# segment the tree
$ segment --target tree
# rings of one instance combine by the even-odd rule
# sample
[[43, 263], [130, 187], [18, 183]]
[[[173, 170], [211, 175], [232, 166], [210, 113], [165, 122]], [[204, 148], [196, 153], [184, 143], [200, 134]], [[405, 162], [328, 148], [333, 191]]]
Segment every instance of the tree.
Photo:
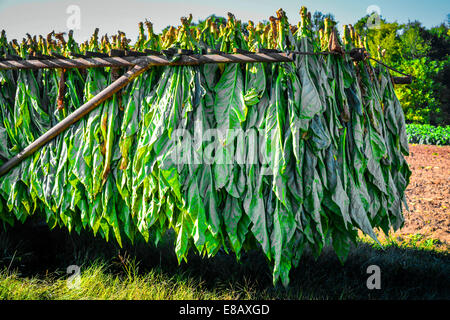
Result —
[[398, 62], [400, 69], [415, 76], [412, 84], [402, 88], [398, 87], [396, 91], [405, 110], [407, 120], [412, 122], [429, 123], [436, 125], [450, 123], [450, 106], [449, 102], [450, 90], [450, 81], [449, 77], [450, 69], [450, 40], [447, 34], [449, 29], [443, 24], [428, 30], [422, 26], [420, 22], [414, 21], [403, 26], [403, 31], [400, 37], [401, 44], [400, 49], [402, 60]]
[[366, 38], [366, 49], [370, 55], [376, 58], [379, 57], [379, 48], [387, 50], [383, 60], [388, 64], [395, 65], [401, 59], [399, 41], [399, 37], [400, 25], [397, 23], [389, 23], [380, 16], [380, 24], [378, 28], [367, 28], [367, 22], [370, 15], [367, 15], [360, 19], [354, 26], [357, 33]]
[[324, 29], [325, 25], [324, 26], [324, 21], [327, 17], [329, 19], [336, 24], [338, 24], [337, 23], [333, 14], [330, 13], [324, 14], [323, 13], [319, 11], [315, 11], [312, 17], [312, 22], [313, 28], [316, 32], [317, 31], [320, 29]]
[[434, 27], [429, 30], [425, 30], [423, 35], [425, 40], [429, 43], [430, 47], [429, 56], [434, 59], [441, 60], [445, 60], [448, 55], [450, 55], [450, 36], [449, 32], [450, 30], [450, 26], [446, 26], [443, 22], [441, 25]]
[[366, 47], [370, 55], [376, 58], [379, 56], [379, 48], [387, 50], [382, 60], [386, 63], [414, 77], [412, 84], [396, 86], [396, 92], [403, 107], [408, 122], [439, 124], [450, 124], [450, 45], [449, 28], [443, 23], [439, 26], [429, 29], [424, 28], [419, 21], [411, 21], [406, 24], [390, 23], [381, 17], [379, 28], [367, 28], [368, 14], [355, 24], [355, 30], [361, 35], [367, 38]]
[[407, 24], [403, 26], [402, 31], [403, 31], [400, 37], [401, 42], [400, 47], [400, 51], [403, 59], [414, 59], [426, 56], [430, 50], [430, 46], [424, 36], [426, 34], [426, 30], [422, 27], [420, 22], [414, 21]]
[[228, 20], [224, 17], [215, 15], [216, 14], [210, 14], [206, 19], [202, 20], [199, 19], [197, 24], [194, 25], [200, 25], [204, 23], [209, 18], [219, 26], [220, 25], [226, 25], [227, 21]]
[[412, 83], [408, 85], [398, 85], [395, 89], [397, 95], [401, 103], [407, 121], [415, 123], [430, 123], [435, 125], [443, 122], [442, 115], [440, 94], [443, 84], [436, 80], [436, 76], [443, 70], [445, 62], [436, 61], [424, 56], [420, 58], [403, 60], [400, 69], [405, 72], [412, 75], [414, 78]]

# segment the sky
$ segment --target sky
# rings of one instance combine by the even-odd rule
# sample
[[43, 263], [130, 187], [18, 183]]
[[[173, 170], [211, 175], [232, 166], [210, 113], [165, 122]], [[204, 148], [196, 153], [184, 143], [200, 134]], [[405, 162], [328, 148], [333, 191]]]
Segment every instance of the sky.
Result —
[[124, 31], [128, 38], [135, 40], [138, 33], [137, 23], [149, 19], [154, 24], [154, 29], [157, 33], [170, 24], [176, 26], [180, 24], [179, 17], [186, 16], [192, 13], [194, 22], [213, 14], [226, 17], [227, 12], [232, 12], [236, 17], [244, 22], [251, 20], [255, 22], [266, 20], [281, 7], [286, 13], [291, 24], [298, 23], [300, 6], [304, 5], [313, 13], [317, 11], [333, 14], [341, 27], [345, 24], [354, 24], [358, 19], [367, 14], [368, 8], [373, 8], [384, 18], [391, 22], [405, 23], [409, 21], [419, 20], [427, 29], [447, 21], [450, 10], [450, 1], [446, 0], [362, 0], [356, 1], [342, 0], [338, 1], [326, 0], [304, 0], [300, 1], [284, 0], [193, 0], [189, 1], [171, 0], [66, 0], [0, 0], [0, 29], [5, 29], [9, 40], [14, 38], [21, 39], [27, 33], [45, 35], [53, 30], [57, 32], [65, 32], [74, 28], [74, 35], [77, 41], [83, 41], [88, 39], [96, 27], [100, 27], [100, 34], [114, 34], [119, 30]]

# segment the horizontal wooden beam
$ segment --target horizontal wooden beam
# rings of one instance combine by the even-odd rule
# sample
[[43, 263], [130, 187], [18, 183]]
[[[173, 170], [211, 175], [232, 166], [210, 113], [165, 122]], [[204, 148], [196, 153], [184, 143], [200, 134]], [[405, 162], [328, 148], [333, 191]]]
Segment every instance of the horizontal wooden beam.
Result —
[[243, 54], [239, 53], [237, 54], [213, 54], [201, 55], [197, 54], [189, 55], [182, 55], [174, 61], [162, 55], [153, 55], [134, 57], [135, 56], [117, 57], [101, 57], [87, 58], [65, 59], [46, 59], [14, 60], [0, 61], [0, 69], [30, 69], [53, 68], [62, 68], [66, 69], [75, 68], [108, 67], [130, 67], [134, 66], [137, 59], [152, 66], [183, 65], [197, 65], [211, 63], [243, 63], [266, 62], [293, 62], [292, 56], [285, 53], [255, 53]]
[[392, 77], [394, 85], [395, 84], [411, 84], [412, 82], [412, 77], [408, 76], [406, 77]]

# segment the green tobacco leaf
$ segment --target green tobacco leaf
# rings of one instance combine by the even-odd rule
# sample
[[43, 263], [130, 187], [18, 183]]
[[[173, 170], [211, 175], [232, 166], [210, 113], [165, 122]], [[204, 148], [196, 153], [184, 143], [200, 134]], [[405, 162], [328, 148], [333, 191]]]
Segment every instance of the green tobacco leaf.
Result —
[[214, 110], [219, 136], [219, 140], [224, 146], [229, 143], [231, 134], [230, 129], [241, 129], [241, 123], [245, 121], [247, 114], [247, 107], [244, 100], [244, 85], [242, 71], [238, 64], [228, 64], [215, 88], [215, 93], [216, 93]]

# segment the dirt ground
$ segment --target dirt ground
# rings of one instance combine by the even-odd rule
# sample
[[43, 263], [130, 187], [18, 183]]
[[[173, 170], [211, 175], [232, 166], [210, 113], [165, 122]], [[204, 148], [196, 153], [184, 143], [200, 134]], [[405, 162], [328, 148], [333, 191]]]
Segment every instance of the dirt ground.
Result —
[[404, 227], [395, 234], [399, 235], [414, 234], [420, 234], [427, 238], [437, 239], [448, 245], [450, 244], [450, 146], [410, 145], [410, 155], [406, 158], [412, 171], [411, 179], [406, 191], [407, 201], [409, 208], [409, 212], [404, 210], [405, 222]]

